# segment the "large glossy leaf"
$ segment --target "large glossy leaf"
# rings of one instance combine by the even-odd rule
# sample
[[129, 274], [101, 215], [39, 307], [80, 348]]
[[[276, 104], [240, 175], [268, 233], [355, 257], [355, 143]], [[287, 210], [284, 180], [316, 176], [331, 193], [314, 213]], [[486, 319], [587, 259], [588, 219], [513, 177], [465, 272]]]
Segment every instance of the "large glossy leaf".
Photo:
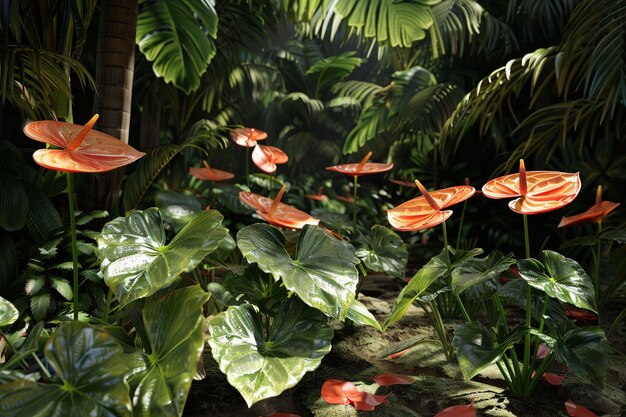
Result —
[[251, 264], [245, 270], [243, 275], [232, 274], [227, 277], [224, 282], [224, 287], [239, 300], [245, 301], [255, 305], [264, 313], [270, 313], [275, 310], [275, 305], [289, 296], [286, 288], [282, 286], [280, 281], [275, 280], [273, 276], [260, 270], [256, 264]]
[[163, 219], [172, 224], [176, 233], [199, 212], [202, 210], [202, 205], [200, 200], [194, 195], [190, 193], [186, 193], [169, 190], [159, 190], [155, 196], [155, 203], [161, 212]]
[[320, 312], [305, 305], [296, 298], [283, 301], [283, 306], [272, 320], [267, 334], [262, 317], [252, 305], [248, 304], [232, 307], [215, 317], [209, 324], [211, 336], [209, 340], [213, 355], [230, 383], [238, 390], [250, 406], [260, 400], [275, 396], [298, 383], [305, 373], [316, 369], [325, 355], [330, 351], [333, 332]]
[[184, 272], [191, 271], [207, 255], [216, 249], [228, 232], [221, 224], [223, 217], [218, 211], [202, 211], [180, 231], [169, 244], [166, 244], [162, 220], [158, 209], [151, 208], [144, 211], [135, 211], [127, 216], [115, 219], [105, 225], [100, 236], [97, 240], [102, 272], [106, 283], [116, 294], [120, 303], [124, 305], [138, 298], [150, 296], [160, 289], [170, 285]]
[[203, 327], [204, 321], [202, 306], [208, 299], [208, 295], [197, 286], [183, 288], [160, 296], [154, 296], [146, 300], [141, 313], [141, 322], [134, 322], [140, 330], [146, 351], [145, 360], [147, 367], [137, 378], [139, 382], [135, 391], [133, 401], [135, 417], [181, 416], [204, 343]]
[[285, 248], [285, 237], [279, 229], [265, 224], [255, 224], [242, 229], [237, 236], [237, 243], [242, 253], [250, 263], [258, 263], [260, 269], [273, 275], [276, 280], [281, 279], [287, 289], [294, 292], [307, 304], [334, 318], [343, 320], [355, 296], [358, 274], [355, 267], [359, 262], [354, 253], [354, 249], [350, 244], [333, 237], [323, 229], [316, 226], [307, 225], [303, 228], [298, 241], [296, 252], [293, 259]]
[[127, 369], [122, 348], [113, 337], [106, 333], [78, 322], [71, 322], [58, 328], [46, 345], [44, 354], [56, 373], [54, 379], [55, 383], [42, 384], [28, 380], [20, 380], [0, 385], [0, 415], [8, 417], [42, 416], [51, 417], [67, 416], [72, 417], [86, 416], [105, 417], [120, 417], [132, 415], [129, 388], [125, 380]]
[[344, 19], [350, 27], [354, 28], [368, 38], [375, 38], [378, 43], [391, 45], [393, 47], [411, 47], [413, 42], [425, 38], [426, 32], [433, 24], [433, 17], [429, 5], [439, 4], [440, 0], [422, 0], [407, 2], [395, 2], [384, 0], [338, 0], [335, 6], [336, 13]]
[[455, 350], [460, 368], [465, 379], [470, 379], [487, 367], [497, 362], [507, 350], [520, 340], [525, 330], [521, 327], [517, 328], [502, 341], [498, 341], [494, 332], [489, 328], [478, 322], [472, 322], [468, 323], [464, 323], [455, 329], [452, 344]]
[[376, 225], [371, 228], [369, 235], [361, 236], [353, 242], [356, 248], [356, 256], [362, 260], [368, 269], [378, 272], [382, 272], [396, 277], [403, 278], [404, 276], [408, 255], [405, 243], [393, 230], [381, 225]]
[[585, 328], [574, 328], [569, 330], [564, 336], [557, 339], [555, 343], [547, 345], [554, 350], [557, 360], [565, 362], [575, 375], [585, 381], [603, 388], [606, 382], [607, 354], [608, 347], [606, 338], [603, 330], [596, 327], [587, 327]]
[[200, 79], [216, 51], [215, 39], [217, 35], [218, 18], [214, 6], [214, 0], [164, 0], [156, 1], [141, 0], [137, 23], [136, 41], [141, 51], [149, 61], [153, 62], [153, 69], [156, 74], [163, 77], [166, 82], [171, 82], [177, 87], [188, 93], [198, 88], [200, 84]]
[[0, 327], [6, 326], [11, 324], [15, 322], [19, 316], [19, 312], [12, 303], [5, 299], [0, 296]]
[[365, 325], [370, 326], [382, 331], [383, 330], [380, 324], [375, 317], [361, 302], [356, 299], [354, 299], [350, 306], [347, 314], [347, 318], [351, 320], [355, 323], [361, 325]]
[[455, 293], [460, 294], [469, 288], [488, 280], [497, 279], [501, 273], [509, 269], [509, 267], [515, 263], [514, 255], [511, 253], [505, 256], [499, 251], [494, 251], [484, 258], [473, 258], [467, 259], [458, 266], [452, 272], [452, 288]]
[[541, 253], [541, 261], [533, 259], [525, 259], [518, 261], [520, 276], [530, 285], [563, 302], [572, 304], [578, 307], [597, 312], [594, 296], [594, 287], [592, 281], [579, 264], [575, 261], [555, 252], [546, 250]]

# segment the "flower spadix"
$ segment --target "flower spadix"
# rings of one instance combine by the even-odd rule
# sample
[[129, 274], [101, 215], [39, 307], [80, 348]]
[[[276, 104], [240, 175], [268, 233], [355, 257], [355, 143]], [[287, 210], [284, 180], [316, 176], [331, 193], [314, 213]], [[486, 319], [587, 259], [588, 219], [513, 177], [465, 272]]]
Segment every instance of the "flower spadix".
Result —
[[265, 197], [249, 192], [240, 192], [239, 197], [240, 201], [249, 206], [256, 209], [257, 214], [264, 220], [273, 225], [293, 229], [299, 229], [303, 227], [307, 224], [315, 225], [319, 225], [319, 220], [312, 217], [306, 213], [297, 209], [294, 207], [280, 202], [281, 199], [288, 185], [284, 184], [274, 199]]
[[203, 180], [210, 181], [221, 181], [230, 179], [234, 177], [234, 173], [212, 168], [209, 165], [207, 161], [203, 161], [204, 167], [189, 167], [189, 173], [196, 178]]
[[452, 214], [452, 210], [442, 210], [446, 208], [470, 198], [475, 192], [474, 187], [468, 186], [459, 186], [451, 187], [430, 192], [416, 179], [415, 182], [422, 195], [421, 196], [410, 200], [392, 209], [387, 210], [387, 214], [389, 222], [395, 230], [406, 231], [415, 231], [433, 227], [447, 220]]
[[393, 164], [388, 164], [368, 162], [372, 155], [371, 151], [365, 155], [365, 157], [358, 163], [343, 164], [325, 168], [330, 171], [334, 171], [351, 176], [358, 176], [385, 172], [390, 170], [393, 168]]
[[596, 196], [595, 204], [590, 208], [584, 212], [577, 215], [571, 216], [563, 217], [557, 227], [566, 227], [580, 224], [597, 223], [601, 222], [606, 216], [620, 205], [620, 203], [602, 200], [602, 186], [598, 186]]
[[581, 188], [579, 173], [568, 173], [552, 171], [526, 171], [523, 159], [520, 159], [519, 173], [502, 176], [491, 180], [482, 187], [482, 192], [486, 197], [495, 199], [516, 198], [508, 203], [510, 210], [520, 214], [539, 214], [558, 209], [568, 204], [575, 199]]
[[49, 169], [66, 172], [94, 173], [109, 171], [130, 164], [146, 154], [139, 151], [119, 140], [102, 132], [92, 129], [98, 118], [97, 114], [84, 126], [58, 121], [47, 120], [28, 123], [24, 128], [25, 135], [32, 139], [52, 145], [61, 149], [39, 149], [33, 153], [33, 158], [37, 164]]
[[237, 128], [232, 130], [230, 134], [232, 140], [237, 144], [244, 147], [253, 147], [257, 145], [257, 141], [263, 140], [267, 138], [267, 133], [261, 130], [253, 128]]

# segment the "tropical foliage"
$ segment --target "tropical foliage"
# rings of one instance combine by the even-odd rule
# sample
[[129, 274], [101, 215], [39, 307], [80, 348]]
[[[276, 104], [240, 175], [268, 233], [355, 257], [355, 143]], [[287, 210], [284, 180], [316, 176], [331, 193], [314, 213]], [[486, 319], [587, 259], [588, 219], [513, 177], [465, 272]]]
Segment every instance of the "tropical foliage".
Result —
[[[626, 290], [622, 245], [626, 240], [620, 213], [625, 188], [626, 5], [615, 0], [244, 0], [131, 0], [133, 33], [119, 29], [119, 42], [137, 49], [132, 63], [104, 50], [102, 32], [118, 3], [93, 0], [6, 0], [0, 9], [0, 409], [4, 416], [86, 415], [181, 416], [193, 379], [203, 377], [201, 357], [209, 355], [249, 406], [294, 387], [332, 352], [336, 329], [365, 326], [381, 332], [396, 326], [414, 304], [424, 309], [448, 362], [455, 360], [466, 380], [495, 365], [514, 396], [530, 396], [555, 362], [562, 362], [581, 380], [600, 387], [606, 383], [607, 347], [626, 319], [626, 311], [606, 323], [607, 304]], [[370, 411], [394, 399], [333, 378], [320, 391], [326, 405]], [[390, 314], [379, 322], [359, 296], [370, 274], [384, 274], [399, 290]], [[111, 111], [107, 125], [130, 131], [129, 144], [91, 142], [89, 153], [78, 144], [92, 128], [67, 124], [89, 120], [93, 107]], [[249, 149], [233, 144], [235, 134], [243, 125], [267, 134], [261, 149], [279, 149], [287, 155], [270, 171], [259, 172]], [[103, 100], [103, 65], [124, 65], [125, 95], [112, 106]], [[34, 156], [25, 124], [42, 119], [40, 140], [49, 144]], [[612, 208], [595, 216], [586, 216], [595, 192], [600, 185]], [[196, 177], [190, 167], [232, 171], [230, 183]], [[87, 173], [110, 171], [128, 145], [137, 161], [104, 177]], [[472, 187], [511, 170], [523, 158], [538, 169], [493, 179], [480, 191]], [[567, 319], [571, 305], [588, 312], [597, 327]], [[415, 382], [405, 376], [381, 375], [376, 387]], [[510, 206], [520, 217], [484, 199], [514, 197]], [[474, 413], [474, 403], [451, 407], [441, 413]], [[361, 178], [370, 157], [385, 169]], [[258, 193], [265, 203], [251, 209], [243, 196]], [[337, 165], [358, 167], [344, 176], [331, 173]], [[556, 227], [560, 216], [576, 220], [567, 228]], [[44, 165], [40, 155], [64, 155]], [[307, 221], [275, 218], [301, 213]], [[590, 410], [570, 402], [566, 409]]]

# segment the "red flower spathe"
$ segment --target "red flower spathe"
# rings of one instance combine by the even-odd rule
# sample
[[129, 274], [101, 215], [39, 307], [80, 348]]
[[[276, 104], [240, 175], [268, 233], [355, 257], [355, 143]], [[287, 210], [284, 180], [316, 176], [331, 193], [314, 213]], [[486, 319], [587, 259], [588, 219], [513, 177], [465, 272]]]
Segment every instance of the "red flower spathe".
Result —
[[39, 149], [33, 153], [33, 158], [37, 164], [49, 169], [65, 172], [91, 173], [106, 172], [130, 164], [146, 154], [139, 151], [119, 140], [107, 134], [92, 129], [99, 116], [94, 115], [90, 121], [84, 126], [64, 122], [47, 120], [28, 123], [24, 128], [24, 132], [29, 138], [55, 146], [62, 149]]
[[421, 196], [410, 200], [394, 208], [387, 210], [388, 221], [394, 229], [401, 231], [415, 231], [433, 227], [447, 220], [452, 214], [452, 210], [441, 210], [463, 201], [471, 197], [476, 190], [470, 186], [456, 186], [430, 192], [426, 190], [418, 180], [415, 181], [422, 194]]
[[525, 171], [524, 160], [520, 160], [520, 166], [519, 173], [502, 176], [491, 180], [481, 188], [486, 197], [495, 199], [510, 198], [516, 198], [509, 202], [509, 208], [513, 211], [520, 214], [539, 214], [558, 209], [568, 204], [575, 199], [581, 188], [579, 173], [568, 173], [552, 171]]

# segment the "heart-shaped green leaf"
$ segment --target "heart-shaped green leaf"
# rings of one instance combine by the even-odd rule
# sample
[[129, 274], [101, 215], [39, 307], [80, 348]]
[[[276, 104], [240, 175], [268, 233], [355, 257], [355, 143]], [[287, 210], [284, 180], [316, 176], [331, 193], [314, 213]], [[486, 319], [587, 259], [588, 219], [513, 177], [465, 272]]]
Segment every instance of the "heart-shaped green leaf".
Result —
[[201, 75], [205, 72], [209, 63], [216, 52], [216, 46], [214, 40], [217, 35], [218, 19], [214, 6], [214, 2], [210, 0], [162, 0], [157, 2], [141, 0], [137, 21], [136, 42], [142, 52], [149, 61], [153, 62], [153, 69], [157, 76], [162, 76], [166, 82], [171, 82], [186, 93], [196, 90], [200, 84]]
[[371, 228], [370, 233], [366, 236], [361, 236], [353, 242], [356, 249], [356, 256], [362, 260], [367, 268], [373, 271], [382, 272], [403, 279], [408, 258], [408, 254], [405, 243], [395, 232], [388, 228], [381, 225], [376, 225]]
[[530, 285], [563, 302], [572, 304], [577, 307], [597, 312], [594, 296], [594, 289], [593, 282], [577, 262], [553, 251], [546, 250], [541, 252], [541, 261], [530, 258], [518, 261], [520, 276]]
[[515, 343], [519, 341], [525, 332], [524, 328], [518, 327], [501, 342], [497, 341], [495, 333], [489, 328], [483, 325], [479, 322], [462, 323], [455, 329], [452, 344], [455, 350], [460, 369], [465, 379], [469, 380], [487, 367], [495, 363], [500, 359], [507, 349], [511, 348]]
[[117, 218], [106, 224], [97, 240], [102, 272], [106, 283], [115, 293], [121, 305], [125, 305], [136, 299], [149, 296], [175, 282], [181, 273], [191, 271], [206, 256], [217, 248], [220, 242], [228, 233], [227, 229], [220, 226], [224, 216], [213, 210], [199, 213], [166, 245], [163, 225], [159, 209], [151, 208], [144, 211], [134, 211], [126, 217]]
[[15, 322], [19, 316], [19, 312], [12, 303], [5, 299], [0, 296], [0, 327], [6, 326], [11, 324]]
[[219, 314], [209, 323], [210, 337], [209, 342], [214, 357], [230, 383], [240, 392], [249, 406], [260, 400], [278, 395], [285, 390], [296, 385], [306, 372], [316, 369], [325, 355], [330, 351], [333, 331], [326, 323], [325, 316], [318, 311], [307, 306], [294, 297], [284, 301], [277, 315], [271, 321], [268, 334], [265, 330], [266, 326], [259, 312], [250, 304], [231, 307], [225, 312]]
[[113, 337], [104, 332], [77, 322], [70, 322], [59, 327], [46, 344], [44, 354], [56, 373], [55, 377], [59, 379], [61, 383], [42, 384], [28, 380], [19, 380], [0, 385], [0, 414], [7, 417], [36, 416], [85, 416], [120, 417], [132, 415], [129, 388], [126, 382], [126, 366], [123, 349]]
[[255, 264], [249, 264], [243, 275], [231, 274], [224, 280], [224, 287], [238, 299], [255, 305], [264, 313], [272, 313], [279, 302], [288, 297], [288, 292], [286, 288], [281, 285], [281, 281], [276, 281], [272, 275], [264, 272]]
[[460, 263], [452, 272], [452, 289], [456, 294], [460, 294], [469, 288], [491, 279], [497, 279], [501, 273], [507, 270], [511, 265], [515, 264], [514, 255], [511, 253], [505, 256], [499, 251], [494, 251], [484, 258], [469, 258]]
[[139, 330], [147, 350], [145, 357], [147, 367], [137, 378], [138, 384], [133, 397], [134, 417], [173, 416], [181, 416], [188, 393], [204, 343], [203, 327], [204, 321], [202, 307], [209, 296], [198, 285], [169, 292], [161, 296], [154, 296], [146, 300], [142, 309], [140, 322], [135, 321], [135, 325]]
[[170, 190], [160, 190], [155, 195], [155, 204], [159, 209], [163, 217], [167, 222], [171, 223], [176, 233], [195, 216], [199, 212], [202, 210], [202, 205], [199, 199], [194, 194]]
[[242, 253], [249, 262], [258, 264], [260, 269], [273, 275], [276, 280], [281, 279], [287, 289], [296, 293], [307, 304], [336, 319], [343, 320], [355, 296], [358, 274], [355, 267], [359, 262], [354, 253], [354, 248], [350, 244], [335, 238], [320, 227], [308, 225], [302, 229], [293, 260], [285, 248], [286, 238], [280, 230], [272, 226], [260, 223], [245, 227], [237, 234], [237, 243]]
[[556, 355], [557, 360], [565, 362], [569, 368], [573, 371], [576, 376], [587, 382], [600, 387], [604, 387], [606, 382], [606, 372], [608, 360], [607, 355], [607, 341], [603, 330], [596, 327], [587, 327], [583, 328], [574, 328], [570, 330], [562, 337], [558, 339], [552, 348]]

